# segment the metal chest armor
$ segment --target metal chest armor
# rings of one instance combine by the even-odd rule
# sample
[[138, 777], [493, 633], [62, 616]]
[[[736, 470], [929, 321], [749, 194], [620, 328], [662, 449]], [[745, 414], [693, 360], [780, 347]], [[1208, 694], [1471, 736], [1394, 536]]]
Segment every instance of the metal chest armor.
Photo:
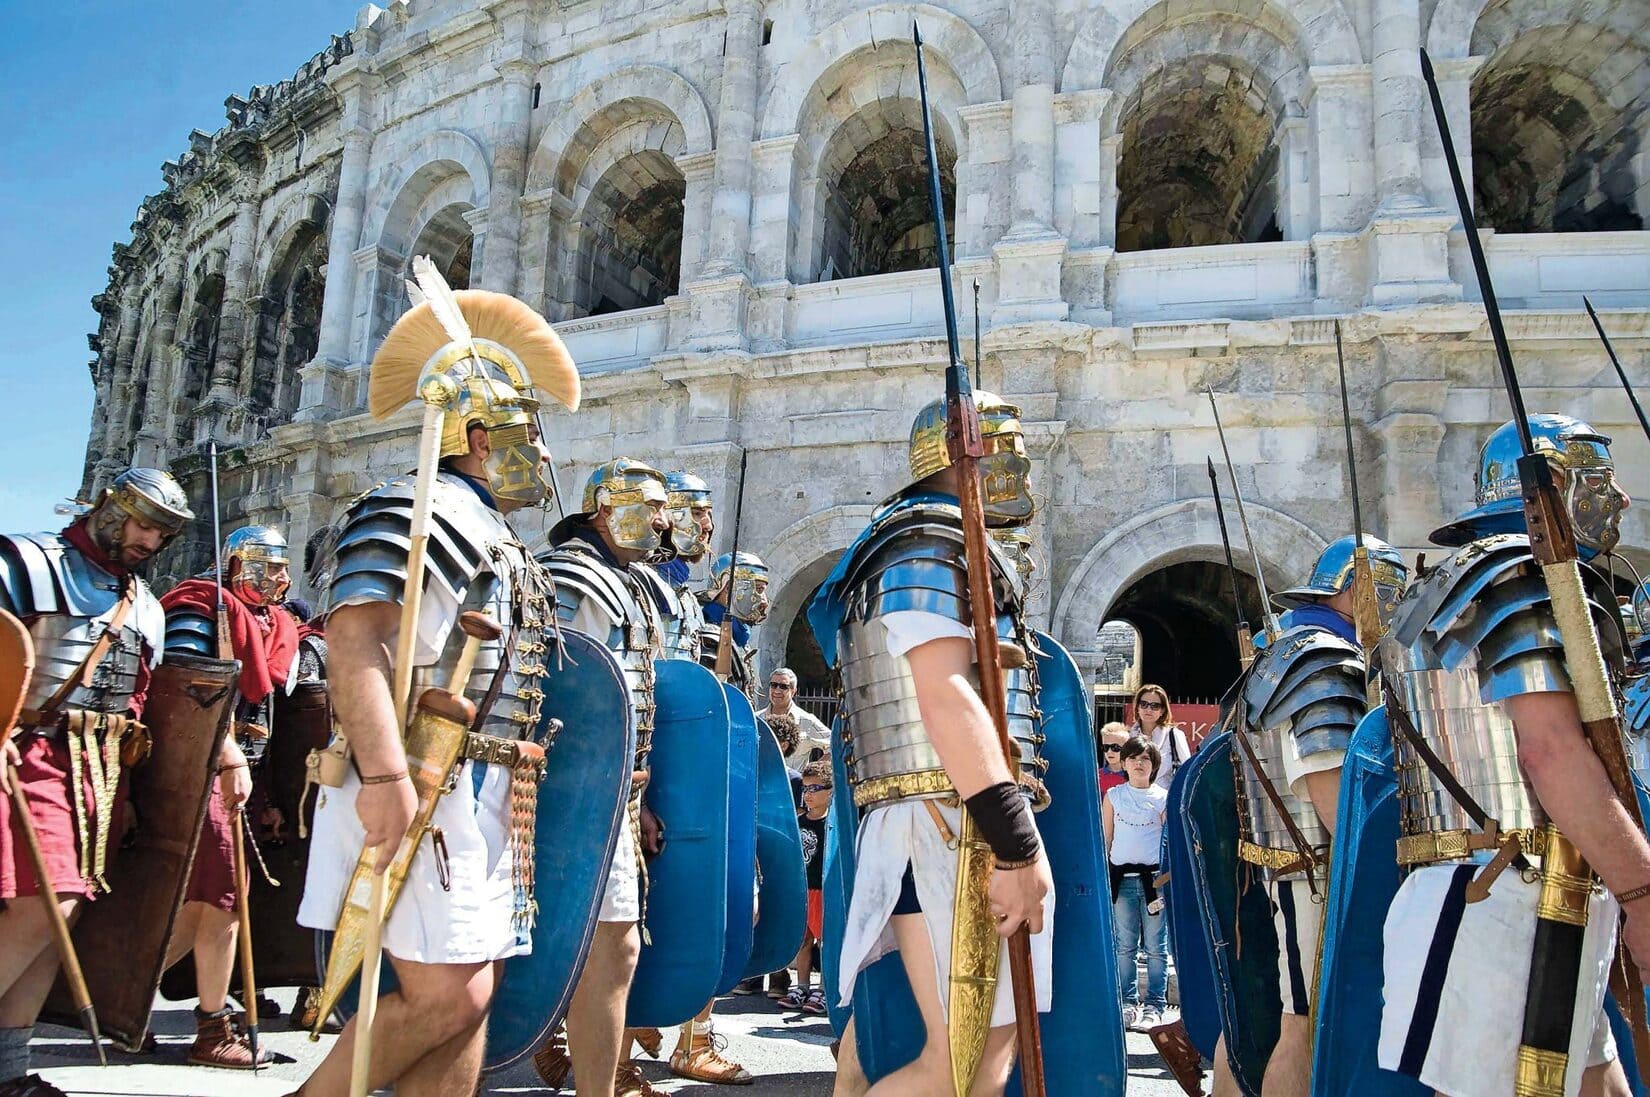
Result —
[[[34, 644], [36, 662], [23, 703], [25, 708], [38, 709], [71, 676], [79, 671], [121, 597], [121, 581], [97, 566], [61, 536], [52, 532], [0, 536], [0, 607], [22, 619]], [[135, 579], [134, 603], [106, 656], [94, 670], [91, 686], [78, 686], [66, 699], [63, 707], [110, 714], [125, 712], [133, 695], [146, 649], [152, 666], [164, 648], [165, 613], [142, 579]]]
[[538, 558], [554, 581], [557, 618], [562, 626], [569, 628], [587, 599], [593, 599], [612, 624], [608, 635], [591, 637], [612, 651], [625, 676], [636, 728], [635, 768], [647, 767], [656, 710], [654, 661], [660, 650], [662, 631], [657, 603], [653, 600], [658, 590], [673, 594], [649, 565], [636, 565], [619, 570], [611, 566], [591, 547], [575, 537]]
[[[1364, 658], [1360, 649], [1321, 627], [1302, 625], [1289, 629], [1259, 655], [1245, 682], [1242, 700], [1249, 741], [1261, 769], [1289, 811], [1289, 816], [1311, 850], [1327, 850], [1331, 839], [1310, 800], [1290, 793], [1284, 759], [1290, 750], [1304, 757], [1326, 750], [1345, 750], [1356, 726], [1367, 711]], [[1241, 858], [1267, 867], [1276, 878], [1298, 876], [1301, 870], [1278, 871], [1300, 856], [1294, 839], [1247, 757], [1236, 762]]]
[[[1502, 534], [1469, 543], [1423, 577], [1402, 600], [1380, 652], [1387, 680], [1420, 735], [1499, 828], [1503, 837], [1517, 831], [1528, 852], [1539, 852], [1533, 832], [1547, 820], [1519, 765], [1515, 730], [1502, 702], [1527, 692], [1571, 692], [1560, 635], [1543, 578], [1523, 534]], [[1394, 737], [1401, 833], [1397, 859], [1405, 866], [1469, 858], [1485, 860], [1493, 853], [1468, 844], [1479, 829], [1395, 728]], [[1607, 661], [1619, 671], [1624, 641], [1607, 581], [1585, 566], [1582, 572]]]
[[[426, 566], [426, 597], [436, 592], [456, 608], [444, 619], [445, 631], [436, 661], [414, 666], [411, 695], [450, 683], [466, 636], [455, 625], [459, 613], [473, 609], [486, 613], [505, 627], [503, 637], [481, 645], [466, 694], [479, 707], [489, 692], [508, 645], [512, 647], [497, 695], [478, 731], [503, 739], [530, 739], [538, 722], [549, 607], [549, 581], [500, 513], [488, 506], [458, 475], [442, 471], [435, 480]], [[335, 548], [336, 564], [328, 594], [329, 608], [352, 603], [381, 601], [399, 604], [405, 587], [413, 490], [410, 482], [394, 480], [352, 503], [344, 519]]]
[[[702, 634], [705, 625], [703, 611], [696, 597], [689, 587], [682, 585], [669, 590], [668, 597], [673, 610], [660, 622], [665, 657], [700, 661], [702, 650]], [[663, 581], [663, 577], [654, 572], [653, 575]]]
[[[901, 611], [928, 611], [968, 625], [970, 619], [968, 581], [959, 511], [953, 505], [925, 503], [896, 510], [880, 521], [859, 544], [843, 585], [846, 613], [838, 629], [839, 670], [843, 697], [843, 732], [847, 741], [846, 761], [857, 807], [868, 808], [901, 800], [947, 797], [955, 793], [924, 727], [908, 662], [888, 653], [884, 615]], [[1008, 728], [1018, 754], [1017, 778], [1039, 806], [1047, 801], [1042, 778], [1047, 762], [1040, 755], [1041, 733], [1029, 634], [1022, 621], [1022, 585], [1013, 561], [994, 542], [989, 545], [997, 602], [997, 632], [1000, 640], [1027, 652], [1027, 666], [1004, 670]], [[971, 669], [971, 682], [978, 687], [977, 671]]]

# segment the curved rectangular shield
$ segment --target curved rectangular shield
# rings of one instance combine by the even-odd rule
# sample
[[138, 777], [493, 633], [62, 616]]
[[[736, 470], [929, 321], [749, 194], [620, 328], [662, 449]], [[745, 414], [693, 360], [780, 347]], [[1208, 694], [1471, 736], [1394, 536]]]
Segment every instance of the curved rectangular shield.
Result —
[[[1035, 637], [1044, 755], [1050, 762], [1045, 776], [1051, 802], [1037, 818], [1056, 888], [1052, 1009], [1041, 1017], [1042, 1045], [1056, 1052], [1045, 1057], [1045, 1080], [1048, 1094], [1122, 1097], [1128, 1070], [1113, 942], [1111, 899], [1101, 823], [1097, 757], [1088, 691], [1071, 656], [1052, 638], [1039, 632]], [[1021, 1092], [1017, 1067], [1006, 1090], [1011, 1097]]]
[[730, 718], [730, 746], [729, 751], [727, 913], [725, 924], [722, 970], [716, 994], [728, 994], [743, 977], [752, 953], [757, 896], [757, 837], [758, 765], [759, 755], [757, 718], [745, 694], [729, 682], [721, 683], [727, 700]]
[[[228, 727], [239, 663], [173, 653], [153, 672], [144, 717], [153, 739], [150, 756], [127, 774], [128, 802], [138, 825], [132, 838], [113, 855], [109, 873], [110, 895], [85, 905], [72, 934], [103, 1033], [132, 1048], [140, 1046], [148, 1029], [151, 1006], [160, 985], [165, 956], [183, 900], [207, 808], [216, 759]], [[60, 975], [42, 1016], [67, 1025], [78, 1026], [78, 1015]]]
[[664, 827], [665, 847], [649, 865], [644, 926], [647, 932], [628, 1000], [626, 1023], [629, 1027], [669, 1027], [694, 1017], [716, 993], [721, 982], [728, 897], [726, 887], [707, 886], [707, 881], [725, 881], [728, 873], [729, 771], [733, 761], [727, 694], [712, 673], [694, 662], [673, 659], [656, 662], [656, 704], [647, 803]]
[[765, 722], [757, 718], [758, 772], [756, 848], [759, 882], [757, 911], [750, 956], [742, 977], [749, 978], [779, 970], [790, 963], [805, 932], [807, 895], [801, 836], [789, 776], [777, 740]]
[[1181, 1018], [1191, 1042], [1204, 1059], [1213, 1059], [1220, 1034], [1219, 988], [1214, 975], [1208, 936], [1203, 923], [1195, 881], [1194, 855], [1185, 818], [1185, 799], [1188, 789], [1196, 784], [1203, 766], [1209, 761], [1210, 753], [1199, 749], [1176, 770], [1169, 791], [1164, 831], [1168, 873], [1167, 900], [1171, 948], [1178, 980]]

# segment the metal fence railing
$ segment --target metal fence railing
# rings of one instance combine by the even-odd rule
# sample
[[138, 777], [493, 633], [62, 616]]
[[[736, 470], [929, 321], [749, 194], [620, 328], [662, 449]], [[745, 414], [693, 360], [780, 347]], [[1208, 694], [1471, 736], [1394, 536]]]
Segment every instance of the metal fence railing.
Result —
[[832, 726], [840, 701], [834, 694], [824, 693], [800, 693], [793, 699], [793, 703], [818, 719], [828, 728]]

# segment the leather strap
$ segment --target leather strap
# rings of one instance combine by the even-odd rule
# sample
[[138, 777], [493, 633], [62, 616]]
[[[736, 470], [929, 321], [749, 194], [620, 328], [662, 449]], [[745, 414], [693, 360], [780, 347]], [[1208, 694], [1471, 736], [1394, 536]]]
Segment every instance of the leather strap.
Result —
[[135, 603], [136, 593], [135, 579], [129, 575], [124, 582], [124, 591], [108, 623], [75, 673], [67, 677], [59, 687], [34, 714], [41, 717], [40, 723], [49, 722], [77, 687], [90, 687], [96, 669], [108, 652]]
[[[1316, 896], [1316, 882], [1311, 871], [1320, 861], [1320, 857], [1307, 841], [1285, 805], [1279, 792], [1262, 768], [1247, 735], [1244, 718], [1234, 709], [1232, 725], [1234, 738], [1267, 797], [1283, 823], [1292, 843], [1296, 847], [1303, 867], [1309, 871], [1307, 877], [1311, 891]], [[1236, 705], [1242, 705], [1243, 701], [1240, 693]]]

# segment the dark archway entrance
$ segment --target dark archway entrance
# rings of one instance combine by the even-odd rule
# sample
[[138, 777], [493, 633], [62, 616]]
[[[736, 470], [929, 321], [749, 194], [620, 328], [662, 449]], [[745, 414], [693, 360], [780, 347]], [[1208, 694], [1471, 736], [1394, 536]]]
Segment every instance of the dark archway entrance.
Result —
[[[1224, 564], [1193, 561], [1168, 565], [1142, 576], [1125, 589], [1109, 611], [1108, 620], [1125, 620], [1136, 628], [1141, 640], [1140, 682], [1155, 682], [1168, 691], [1172, 700], [1211, 701], [1218, 699], [1234, 681], [1240, 668], [1236, 635], [1237, 610], [1232, 598], [1231, 583]], [[1239, 589], [1246, 615], [1255, 626], [1259, 626], [1261, 601], [1257, 585], [1249, 575], [1239, 572]]]

